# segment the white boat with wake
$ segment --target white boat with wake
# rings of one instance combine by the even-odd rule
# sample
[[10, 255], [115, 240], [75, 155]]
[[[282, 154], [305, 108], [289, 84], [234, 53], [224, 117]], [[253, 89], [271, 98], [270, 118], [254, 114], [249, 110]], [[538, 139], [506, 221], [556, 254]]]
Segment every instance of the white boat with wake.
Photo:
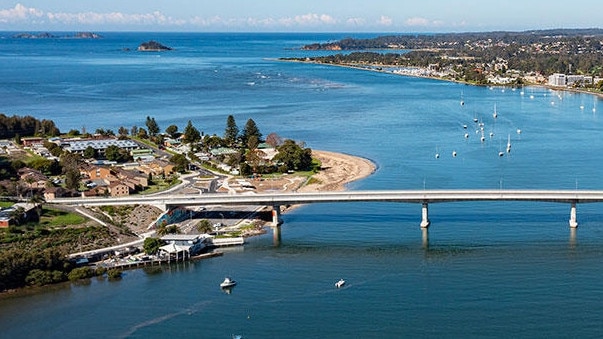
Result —
[[224, 281], [220, 284], [220, 287], [223, 288], [227, 288], [235, 286], [238, 283], [234, 280], [233, 280], [229, 277], [225, 277]]

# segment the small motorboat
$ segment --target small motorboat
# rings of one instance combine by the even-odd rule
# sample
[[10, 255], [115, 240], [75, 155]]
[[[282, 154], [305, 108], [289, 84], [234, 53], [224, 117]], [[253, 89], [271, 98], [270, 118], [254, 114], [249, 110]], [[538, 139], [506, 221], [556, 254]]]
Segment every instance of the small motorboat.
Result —
[[223, 288], [227, 288], [235, 286], [238, 283], [234, 280], [233, 280], [229, 277], [225, 277], [224, 281], [220, 284], [220, 287]]
[[335, 283], [335, 287], [338, 288], [340, 288], [344, 286], [345, 284], [346, 283], [344, 279], [340, 279], [339, 281]]

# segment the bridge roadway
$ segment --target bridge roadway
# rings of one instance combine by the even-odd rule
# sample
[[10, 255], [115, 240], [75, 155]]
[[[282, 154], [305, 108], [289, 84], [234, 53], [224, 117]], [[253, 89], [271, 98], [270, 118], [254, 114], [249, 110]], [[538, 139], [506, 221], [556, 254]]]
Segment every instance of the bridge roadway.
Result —
[[277, 226], [281, 223], [280, 216], [280, 206], [287, 205], [318, 203], [359, 202], [384, 202], [417, 203], [422, 204], [422, 215], [421, 228], [427, 228], [430, 224], [428, 214], [428, 203], [471, 201], [530, 201], [567, 203], [571, 204], [569, 224], [573, 228], [577, 227], [576, 207], [577, 203], [590, 203], [603, 202], [603, 191], [581, 190], [485, 190], [397, 190], [297, 193], [255, 194], [215, 194], [165, 195], [152, 197], [138, 196], [132, 196], [116, 198], [61, 198], [47, 201], [55, 204], [96, 206], [145, 204], [157, 206], [165, 210], [171, 207], [181, 206], [218, 205], [257, 205], [273, 207], [273, 225]]

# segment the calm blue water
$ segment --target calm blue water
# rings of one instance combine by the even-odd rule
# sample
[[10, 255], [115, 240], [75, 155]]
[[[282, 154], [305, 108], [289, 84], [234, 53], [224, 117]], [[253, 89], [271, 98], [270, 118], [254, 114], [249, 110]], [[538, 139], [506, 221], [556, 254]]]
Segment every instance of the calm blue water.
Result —
[[[94, 281], [84, 285], [64, 285], [0, 300], [0, 337], [187, 337], [227, 338], [240, 333], [246, 338], [437, 337], [599, 337], [603, 327], [603, 215], [600, 205], [578, 205], [579, 229], [573, 235], [568, 228], [569, 205], [545, 203], [458, 203], [430, 205], [429, 244], [422, 243], [419, 205], [366, 203], [307, 205], [284, 216], [281, 246], [274, 246], [271, 235], [250, 239], [245, 248], [210, 260], [171, 266], [159, 274], [148, 274], [143, 270], [130, 270], [120, 282]], [[203, 34], [107, 33], [103, 40], [24, 40], [0, 39], [0, 112], [53, 119], [62, 130], [143, 126], [146, 116], [153, 116], [163, 129], [173, 123], [182, 128], [189, 119], [204, 133], [223, 135], [227, 115], [233, 114], [240, 127], [252, 117], [266, 136], [271, 132], [306, 143], [309, 147], [370, 157], [379, 167], [373, 176], [350, 185], [350, 189], [489, 188], [603, 189], [603, 126], [601, 101], [593, 96], [552, 91], [534, 87], [520, 89], [479, 87], [341, 68], [274, 61], [279, 57], [312, 55], [295, 49], [306, 43], [333, 40], [349, 36], [332, 34]], [[176, 49], [168, 53], [136, 53], [137, 45], [152, 38]], [[226, 274], [240, 281], [230, 296], [221, 292], [218, 285]], [[485, 143], [480, 142], [481, 133], [472, 118], [484, 122]], [[338, 291], [332, 285], [343, 276], [349, 283]], [[512, 154], [497, 156], [511, 139]], [[491, 117], [496, 104], [498, 119]]]

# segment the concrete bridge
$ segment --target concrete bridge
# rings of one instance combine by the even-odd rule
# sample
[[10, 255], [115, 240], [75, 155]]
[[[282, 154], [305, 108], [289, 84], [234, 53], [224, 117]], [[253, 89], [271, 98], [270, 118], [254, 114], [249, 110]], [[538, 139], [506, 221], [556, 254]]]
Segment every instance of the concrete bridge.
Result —
[[422, 204], [420, 228], [427, 229], [430, 224], [428, 212], [428, 204], [433, 203], [472, 201], [526, 201], [549, 202], [570, 204], [569, 227], [574, 228], [578, 227], [576, 205], [580, 203], [592, 203], [603, 202], [603, 191], [581, 190], [382, 190], [380, 191], [356, 191], [304, 193], [252, 194], [244, 194], [232, 195], [228, 194], [184, 195], [165, 195], [152, 197], [138, 196], [131, 196], [119, 198], [61, 198], [48, 201], [50, 203], [72, 205], [103, 206], [110, 205], [127, 205], [144, 204], [157, 206], [165, 210], [171, 207], [182, 206], [233, 205], [249, 205], [272, 206], [273, 226], [277, 227], [282, 223], [280, 215], [281, 206], [301, 204], [320, 203], [355, 202], [386, 202], [413, 203]]

